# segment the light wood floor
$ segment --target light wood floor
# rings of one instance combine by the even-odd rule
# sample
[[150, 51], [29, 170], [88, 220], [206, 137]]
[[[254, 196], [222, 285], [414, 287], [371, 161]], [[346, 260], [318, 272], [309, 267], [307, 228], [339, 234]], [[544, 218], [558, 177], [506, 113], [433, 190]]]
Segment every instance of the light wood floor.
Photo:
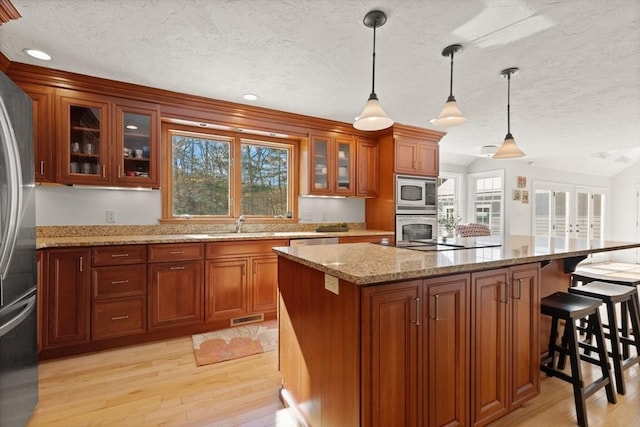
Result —
[[[277, 398], [280, 381], [277, 365], [277, 352], [270, 352], [238, 360], [200, 367], [195, 366], [190, 336], [165, 341], [44, 362], [40, 366], [40, 402], [28, 427], [45, 426], [195, 426], [289, 427], [295, 425]], [[572, 389], [569, 384], [555, 378], [543, 377], [540, 395], [522, 408], [493, 424], [492, 427], [522, 426], [569, 427], [576, 426]], [[599, 391], [587, 400], [590, 427], [640, 427], [640, 367], [636, 365], [625, 372], [627, 395], [618, 397], [617, 405], [608, 404], [603, 390]]]

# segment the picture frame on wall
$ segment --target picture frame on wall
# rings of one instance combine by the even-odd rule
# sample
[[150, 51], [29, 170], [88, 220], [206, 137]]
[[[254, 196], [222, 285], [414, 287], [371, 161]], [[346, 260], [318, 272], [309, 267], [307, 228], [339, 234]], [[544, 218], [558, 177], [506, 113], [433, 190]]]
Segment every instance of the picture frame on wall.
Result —
[[518, 176], [517, 179], [517, 187], [520, 188], [526, 188], [526, 177], [524, 176]]
[[521, 190], [513, 190], [513, 200], [516, 201], [520, 201], [522, 196], [522, 194]]
[[529, 195], [528, 190], [522, 190], [522, 203], [527, 204], [529, 203]]

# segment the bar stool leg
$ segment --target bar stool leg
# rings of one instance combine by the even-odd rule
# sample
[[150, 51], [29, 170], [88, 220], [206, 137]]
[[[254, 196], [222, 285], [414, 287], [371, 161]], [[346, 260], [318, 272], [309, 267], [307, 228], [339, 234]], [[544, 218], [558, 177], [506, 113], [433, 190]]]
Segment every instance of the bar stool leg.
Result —
[[624, 383], [620, 340], [618, 334], [617, 319], [615, 305], [611, 303], [607, 303], [606, 305], [609, 329], [609, 335], [611, 346], [611, 354], [616, 384], [617, 392], [623, 396], [626, 392], [626, 388]]
[[631, 326], [634, 337], [634, 342], [636, 350], [636, 356], [639, 360], [638, 364], [640, 367], [640, 304], [638, 301], [637, 294], [629, 302], [629, 313], [631, 322]]
[[617, 398], [613, 388], [611, 374], [608, 362], [608, 354], [606, 348], [606, 343], [599, 311], [596, 311], [596, 313], [589, 317], [589, 323], [593, 322], [592, 328], [594, 331], [595, 340], [596, 340], [602, 375], [602, 380], [608, 380], [608, 384], [606, 384], [605, 388], [608, 402], [613, 403], [617, 403]]
[[545, 365], [553, 369], [555, 360], [555, 351], [557, 335], [558, 323], [558, 318], [554, 317], [552, 319], [551, 325], [550, 338], [548, 346], [548, 361]]
[[[579, 350], [577, 332], [573, 321], [567, 321], [565, 324], [565, 332], [564, 337], [566, 337], [572, 374], [572, 381], [577, 419], [578, 424], [582, 427], [588, 427], [585, 396], [584, 389], [584, 383], [579, 358]], [[558, 365], [559, 370], [564, 368], [560, 366], [560, 361], [564, 366], [564, 361], [561, 355]]]

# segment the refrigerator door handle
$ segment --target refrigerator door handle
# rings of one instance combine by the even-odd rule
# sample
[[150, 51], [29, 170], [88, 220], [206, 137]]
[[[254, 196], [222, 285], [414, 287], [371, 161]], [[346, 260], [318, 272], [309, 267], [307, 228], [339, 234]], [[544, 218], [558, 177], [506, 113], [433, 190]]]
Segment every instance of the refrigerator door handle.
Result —
[[36, 295], [32, 295], [32, 296], [18, 303], [11, 305], [6, 308], [14, 309], [22, 305], [26, 305], [26, 307], [20, 311], [20, 313], [15, 316], [4, 324], [0, 325], [0, 338], [8, 333], [21, 323], [24, 319], [28, 317], [34, 309], [36, 304]]
[[7, 200], [3, 202], [7, 209], [6, 217], [0, 214], [0, 220], [3, 222], [0, 225], [1, 240], [0, 247], [0, 305], [3, 305], [3, 296], [2, 283], [6, 278], [16, 241], [19, 227], [20, 210], [22, 205], [23, 193], [22, 171], [21, 166], [18, 145], [9, 115], [5, 105], [4, 100], [0, 97], [0, 140], [4, 142], [6, 172], [7, 170], [6, 182], [0, 181], [0, 185], [6, 185], [6, 194]]

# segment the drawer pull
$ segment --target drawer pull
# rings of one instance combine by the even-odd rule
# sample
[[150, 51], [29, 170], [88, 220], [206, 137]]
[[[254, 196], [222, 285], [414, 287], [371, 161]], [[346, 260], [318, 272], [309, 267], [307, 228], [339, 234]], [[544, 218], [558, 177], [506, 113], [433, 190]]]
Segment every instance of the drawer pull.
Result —
[[111, 284], [115, 285], [116, 284], [122, 284], [129, 283], [129, 280], [120, 280], [116, 281], [112, 281]]
[[111, 256], [112, 258], [121, 257], [127, 257], [130, 255], [127, 253], [123, 253], [125, 254], [112, 254]]
[[184, 251], [170, 251], [170, 254], [173, 255], [184, 254]]
[[181, 266], [177, 267], [170, 267], [170, 270], [184, 270], [185, 268], [184, 266]]
[[119, 320], [124, 320], [129, 318], [129, 316], [128, 315], [124, 315], [122, 316], [116, 316], [111, 318], [112, 321]]

